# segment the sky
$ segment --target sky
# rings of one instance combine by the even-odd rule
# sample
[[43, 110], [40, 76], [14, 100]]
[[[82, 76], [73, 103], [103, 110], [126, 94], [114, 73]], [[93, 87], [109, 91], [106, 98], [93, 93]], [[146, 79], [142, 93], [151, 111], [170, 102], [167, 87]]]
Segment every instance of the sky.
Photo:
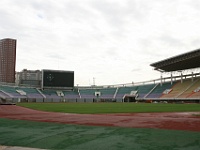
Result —
[[7, 38], [12, 38], [17, 39], [16, 72], [25, 69], [31, 70], [44, 69], [75, 71], [75, 84], [82, 85], [109, 85], [145, 81], [160, 78], [160, 73], [154, 70], [149, 64], [200, 48], [200, 0], [118, 0], [0, 0], [0, 39]]

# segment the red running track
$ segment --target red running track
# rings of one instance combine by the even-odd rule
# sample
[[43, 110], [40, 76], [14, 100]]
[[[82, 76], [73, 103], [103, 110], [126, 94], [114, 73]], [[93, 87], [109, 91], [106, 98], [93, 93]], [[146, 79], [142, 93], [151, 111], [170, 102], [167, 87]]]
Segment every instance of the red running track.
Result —
[[[115, 114], [77, 114], [61, 113], [47, 112], [34, 110], [13, 105], [0, 105], [0, 118], [6, 118], [11, 119], [24, 120], [44, 122], [50, 122], [66, 124], [90, 125], [95, 126], [114, 126], [119, 127], [142, 128], [151, 128], [162, 129], [181, 130], [196, 131], [200, 131], [200, 118], [199, 116], [200, 112], [188, 112], [166, 113], [137, 113]], [[193, 114], [199, 114], [198, 115]]]

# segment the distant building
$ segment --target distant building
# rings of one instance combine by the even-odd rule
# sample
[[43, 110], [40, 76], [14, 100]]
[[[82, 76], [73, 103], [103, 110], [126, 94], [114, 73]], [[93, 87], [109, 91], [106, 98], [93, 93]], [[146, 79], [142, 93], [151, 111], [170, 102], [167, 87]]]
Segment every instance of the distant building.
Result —
[[17, 72], [16, 75], [16, 84], [19, 85], [23, 85], [36, 86], [40, 87], [41, 85], [42, 76], [42, 72], [39, 70], [31, 70], [23, 69], [21, 72]]
[[13, 83], [15, 83], [15, 74], [16, 58], [16, 45], [17, 41], [14, 39], [7, 38], [5, 39], [1, 39], [0, 42], [0, 82]]

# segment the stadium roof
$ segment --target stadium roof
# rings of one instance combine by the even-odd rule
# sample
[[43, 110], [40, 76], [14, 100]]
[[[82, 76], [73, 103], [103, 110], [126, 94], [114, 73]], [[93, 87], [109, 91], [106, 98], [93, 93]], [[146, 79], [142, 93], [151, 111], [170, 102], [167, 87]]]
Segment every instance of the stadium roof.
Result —
[[200, 49], [195, 50], [191, 51], [190, 52], [179, 55], [166, 59], [150, 64], [150, 66], [154, 67], [155, 70], [158, 70], [164, 72], [178, 71], [183, 70], [191, 69], [200, 67]]

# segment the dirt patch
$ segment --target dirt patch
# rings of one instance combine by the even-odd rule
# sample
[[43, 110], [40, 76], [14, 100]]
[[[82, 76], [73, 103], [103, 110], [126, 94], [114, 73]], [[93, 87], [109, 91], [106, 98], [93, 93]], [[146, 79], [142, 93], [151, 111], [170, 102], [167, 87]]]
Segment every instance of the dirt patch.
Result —
[[47, 112], [39, 111], [12, 105], [8, 106], [4, 105], [0, 105], [0, 118], [5, 118], [21, 120], [26, 120], [44, 122], [51, 122], [67, 124], [89, 125], [96, 126], [115, 126], [119, 127], [140, 128], [157, 128], [164, 129], [181, 130], [196, 131], [200, 131], [200, 117], [198, 117], [200, 113], [196, 112], [164, 113], [139, 113], [117, 114], [77, 114], [59, 113]]

